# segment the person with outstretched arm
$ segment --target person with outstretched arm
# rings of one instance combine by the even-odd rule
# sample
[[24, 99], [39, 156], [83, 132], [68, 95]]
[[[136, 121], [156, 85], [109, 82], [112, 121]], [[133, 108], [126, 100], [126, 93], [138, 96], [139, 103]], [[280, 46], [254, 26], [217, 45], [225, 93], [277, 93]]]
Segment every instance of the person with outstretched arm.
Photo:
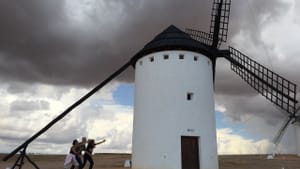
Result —
[[97, 145], [104, 143], [106, 141], [105, 139], [97, 143], [96, 144], [94, 139], [89, 139], [88, 142], [88, 144], [85, 151], [84, 158], [83, 167], [83, 169], [87, 161], [89, 161], [90, 165], [89, 164], [89, 169], [92, 169], [94, 165], [94, 162], [92, 156], [93, 150], [96, 146]]

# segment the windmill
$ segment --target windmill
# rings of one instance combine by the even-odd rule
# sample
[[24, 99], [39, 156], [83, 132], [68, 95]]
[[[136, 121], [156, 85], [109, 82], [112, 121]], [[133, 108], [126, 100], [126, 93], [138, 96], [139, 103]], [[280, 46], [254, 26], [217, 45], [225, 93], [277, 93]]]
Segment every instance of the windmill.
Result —
[[[234, 48], [220, 49], [221, 43], [226, 42], [228, 29], [231, 0], [214, 0], [211, 17], [210, 33], [188, 28], [185, 32], [172, 25], [159, 34], [147, 44], [119, 69], [68, 108], [43, 128], [2, 159], [6, 161], [20, 151], [20, 155], [13, 167], [22, 168], [25, 157], [35, 168], [39, 168], [26, 154], [26, 149], [29, 144], [45, 132], [79, 105], [124, 71], [131, 66], [135, 68], [135, 95], [134, 118], [133, 147], [132, 163], [134, 168], [150, 168], [154, 169], [169, 168], [196, 169], [202, 168], [207, 169], [218, 169], [218, 163], [216, 139], [216, 130], [214, 112], [214, 103], [213, 92], [215, 75], [216, 59], [220, 57], [228, 60], [231, 64], [231, 69], [252, 87], [267, 99], [289, 114], [289, 119], [279, 133], [283, 133], [287, 125], [299, 119], [296, 108], [296, 85], [250, 58]], [[284, 134], [279, 134], [279, 139]]]
[[[186, 29], [186, 32], [193, 38], [216, 49], [216, 57], [223, 57], [228, 60], [231, 64], [231, 69], [253, 88], [268, 100], [275, 104], [277, 106], [288, 116], [275, 136], [272, 141], [276, 148], [280, 142], [286, 130], [290, 124], [300, 124], [300, 117], [299, 113], [300, 106], [296, 108], [298, 102], [296, 99], [296, 84], [291, 82], [255, 61], [250, 58], [233, 47], [229, 47], [229, 50], [221, 50], [217, 49], [222, 42], [226, 42], [227, 38], [228, 25], [230, 9], [231, 0], [214, 0], [213, 6], [211, 23], [210, 30], [209, 34], [204, 32], [192, 29]], [[297, 141], [300, 142], [300, 136]], [[217, 19], [220, 22], [216, 22]]]
[[275, 146], [275, 148], [273, 152], [274, 153], [269, 155], [268, 154], [267, 159], [273, 159], [275, 156], [276, 155], [278, 146], [283, 137], [287, 130], [290, 125], [295, 125], [296, 127], [296, 141], [297, 147], [296, 145], [297, 150], [296, 150], [298, 155], [300, 155], [299, 148], [300, 133], [298, 133], [297, 127], [299, 127], [300, 123], [300, 116], [299, 114], [300, 106], [299, 106], [294, 113], [288, 113], [285, 121], [283, 121], [282, 125], [276, 134], [272, 141]]

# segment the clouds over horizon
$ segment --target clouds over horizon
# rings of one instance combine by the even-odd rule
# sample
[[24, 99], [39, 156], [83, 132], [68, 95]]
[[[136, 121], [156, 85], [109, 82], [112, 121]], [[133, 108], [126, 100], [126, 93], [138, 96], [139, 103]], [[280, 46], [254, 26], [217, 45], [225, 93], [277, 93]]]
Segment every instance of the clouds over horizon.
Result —
[[[115, 101], [112, 95], [118, 86], [123, 84], [113, 83], [105, 88], [71, 113], [62, 120], [56, 124], [48, 131], [30, 145], [28, 151], [36, 153], [43, 153], [54, 154], [52, 153], [64, 154], [67, 152], [72, 140], [76, 138], [80, 139], [80, 137], [85, 136], [99, 140], [104, 138], [108, 141], [95, 151], [98, 152], [114, 152], [118, 153], [122, 152], [129, 153], [131, 152], [133, 113], [133, 107], [121, 105]], [[49, 106], [49, 110], [38, 109], [32, 110], [30, 114], [19, 116], [12, 116], [8, 106], [16, 100], [22, 99], [28, 96], [26, 92], [14, 95], [2, 92], [4, 97], [7, 112], [2, 111], [0, 121], [1, 134], [0, 135], [0, 140], [2, 147], [1, 152], [9, 152], [14, 149], [18, 145], [22, 143], [65, 109], [67, 105], [64, 103], [70, 104], [89, 90], [87, 89], [77, 88], [72, 88], [62, 94], [60, 98], [53, 98], [47, 99]], [[273, 147], [270, 140], [280, 125], [279, 123], [275, 129], [273, 125], [265, 125], [264, 119], [253, 115], [248, 115], [248, 117], [242, 115], [240, 120], [235, 120], [230, 115], [221, 120], [227, 120], [227, 123], [242, 123], [244, 126], [243, 130], [251, 135], [259, 138], [248, 138], [229, 128], [217, 128], [218, 150], [220, 154], [241, 154], [270, 153]], [[47, 92], [42, 90], [55, 90], [57, 88], [46, 85], [37, 85], [40, 90], [36, 95], [31, 95], [31, 100], [39, 100], [47, 96]], [[226, 110], [223, 106], [218, 106], [216, 111], [222, 112], [226, 115]], [[283, 144], [280, 153], [292, 151], [287, 149], [286, 144]], [[5, 110], [2, 104], [0, 109]], [[41, 94], [46, 92], [46, 95]], [[264, 129], [263, 127], [269, 127]]]
[[[133, 107], [120, 105], [113, 100], [112, 92], [120, 85], [117, 83], [111, 83], [98, 93], [90, 98], [89, 100], [81, 105], [41, 136], [31, 144], [30, 152], [49, 153], [66, 153], [73, 139], [79, 138], [86, 136], [89, 138], [94, 138], [98, 140], [103, 138], [107, 139], [107, 144], [102, 148], [108, 151], [116, 151], [116, 147], [121, 147], [119, 150], [129, 152], [128, 147], [122, 148], [120, 145], [131, 145], [132, 115]], [[34, 133], [38, 131], [63, 111], [69, 105], [86, 93], [89, 89], [77, 88], [72, 88], [64, 92], [60, 98], [47, 98], [47, 94], [46, 90], [51, 90], [54, 92], [60, 92], [60, 90], [56, 91], [57, 87], [53, 87], [48, 85], [36, 85], [40, 90], [35, 94], [31, 94], [29, 99], [34, 101], [18, 101], [27, 99], [28, 93], [14, 94], [5, 93], [4, 86], [1, 86], [2, 98], [3, 102], [0, 106], [1, 111], [0, 116], [0, 127], [1, 131], [0, 135], [1, 145], [1, 152], [8, 152], [14, 149], [18, 145], [22, 143]], [[54, 149], [50, 146], [55, 146], [60, 147]], [[41, 101], [45, 97], [47, 101]], [[127, 138], [123, 139], [125, 133]], [[47, 150], [40, 149], [41, 146]], [[15, 112], [19, 113], [16, 116]], [[9, 107], [10, 105], [15, 108]]]

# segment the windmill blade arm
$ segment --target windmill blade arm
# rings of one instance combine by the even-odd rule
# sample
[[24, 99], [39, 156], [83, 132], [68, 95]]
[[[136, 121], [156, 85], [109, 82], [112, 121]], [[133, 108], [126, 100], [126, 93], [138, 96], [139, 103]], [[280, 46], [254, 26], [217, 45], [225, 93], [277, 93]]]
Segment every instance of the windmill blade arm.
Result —
[[229, 23], [230, 8], [231, 4], [231, 0], [214, 0], [213, 3], [211, 17], [210, 33], [213, 37], [213, 47], [219, 47], [221, 44], [221, 42], [226, 42], [227, 40], [228, 27]]
[[300, 106], [298, 106], [297, 109], [296, 108], [294, 115], [293, 113], [294, 116], [299, 115], [300, 111]]
[[274, 145], [275, 143], [276, 147], [280, 142], [282, 138], [286, 131], [286, 130], [288, 127], [293, 118], [291, 117], [289, 117], [283, 124], [275, 136], [272, 141]]
[[212, 40], [212, 35], [205, 32], [193, 29], [186, 28], [185, 31], [189, 36], [195, 40], [199, 41], [200, 42], [201, 42], [206, 45], [211, 46], [212, 44], [213, 38]]
[[130, 66], [132, 65], [132, 61], [130, 60], [120, 68], [103, 81], [95, 87], [92, 90], [82, 97], [77, 101], [70, 106], [63, 112], [58, 116], [50, 122], [43, 128], [35, 134], [14, 150], [9, 154], [3, 158], [3, 161], [7, 161], [9, 159], [22, 149], [26, 147], [33, 141], [50, 128], [56, 123], [63, 118], [68, 114], [75, 108], [78, 106], [99, 90], [116, 77], [124, 71]]
[[293, 115], [293, 117], [295, 117], [293, 121], [292, 120], [292, 124], [296, 123], [300, 124], [300, 118], [299, 111], [300, 113], [299, 109], [300, 111], [300, 106], [298, 106], [298, 107]]
[[236, 73], [252, 87], [270, 101], [278, 106], [282, 109], [291, 114], [294, 114], [296, 110], [296, 106], [297, 102], [296, 97], [296, 84], [289, 81], [253, 60], [239, 51], [229, 46], [229, 54], [224, 52], [223, 56], [231, 62], [231, 69]]

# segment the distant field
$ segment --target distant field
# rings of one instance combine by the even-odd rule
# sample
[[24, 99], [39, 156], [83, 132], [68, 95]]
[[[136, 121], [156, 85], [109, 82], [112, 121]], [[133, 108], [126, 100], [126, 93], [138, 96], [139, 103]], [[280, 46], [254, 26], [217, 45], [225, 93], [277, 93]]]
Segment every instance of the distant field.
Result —
[[298, 156], [294, 155], [285, 155], [277, 156], [275, 159], [269, 160], [266, 159], [267, 155], [226, 155], [222, 156], [219, 156], [219, 161], [220, 169], [300, 169], [300, 159]]
[[[300, 159], [298, 156], [290, 155], [284, 155], [278, 156], [272, 160], [267, 160], [265, 155], [223, 155], [219, 157], [219, 161], [220, 169], [300, 169]], [[119, 169], [123, 168], [124, 161], [131, 158], [131, 154], [95, 154], [94, 157], [95, 164], [94, 169]], [[63, 169], [63, 166], [65, 155], [31, 155], [30, 158], [42, 169]], [[11, 167], [15, 161], [15, 157], [7, 162], [0, 161], [0, 169], [6, 169], [6, 167]], [[24, 165], [23, 169], [33, 169], [33, 167], [26, 161], [25, 165]], [[1, 160], [3, 157], [3, 155], [0, 155]], [[85, 168], [88, 169], [87, 165]]]

